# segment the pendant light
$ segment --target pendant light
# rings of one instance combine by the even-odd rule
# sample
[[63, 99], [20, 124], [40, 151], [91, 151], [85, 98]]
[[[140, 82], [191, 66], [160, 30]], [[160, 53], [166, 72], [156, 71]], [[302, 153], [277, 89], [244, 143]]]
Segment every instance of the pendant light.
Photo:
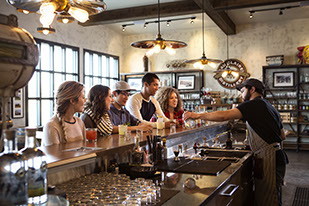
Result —
[[58, 0], [7, 0], [8, 3], [24, 13], [41, 13], [40, 20], [42, 27], [37, 28], [37, 31], [46, 34], [55, 32], [55, 30], [50, 26], [54, 20], [54, 19], [57, 14], [57, 21], [64, 23], [69, 23], [74, 21], [74, 19], [82, 23], [86, 22], [89, 18], [89, 16], [100, 13], [106, 10], [106, 5], [103, 0]]
[[131, 46], [142, 49], [151, 49], [146, 53], [148, 56], [153, 54], [154, 53], [158, 53], [162, 50], [166, 50], [169, 54], [175, 54], [175, 49], [186, 47], [187, 45], [185, 42], [173, 40], [166, 40], [161, 37], [160, 28], [160, 0], [158, 0], [158, 31], [157, 38], [154, 40], [148, 40], [138, 41], [131, 44]]
[[194, 68], [196, 68], [203, 69], [205, 65], [208, 65], [214, 68], [215, 68], [218, 63], [222, 63], [223, 62], [222, 60], [212, 59], [208, 59], [205, 54], [204, 32], [204, 0], [202, 2], [202, 33], [203, 49], [203, 53], [201, 58], [200, 59], [188, 60], [184, 62], [186, 63], [193, 64]]

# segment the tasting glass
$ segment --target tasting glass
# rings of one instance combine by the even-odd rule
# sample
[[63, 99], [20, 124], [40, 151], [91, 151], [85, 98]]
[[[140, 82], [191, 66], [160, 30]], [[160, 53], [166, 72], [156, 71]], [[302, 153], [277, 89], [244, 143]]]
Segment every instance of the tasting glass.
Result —
[[86, 139], [90, 142], [96, 142], [97, 140], [97, 128], [86, 128]]
[[176, 162], [180, 161], [179, 156], [178, 158], [179, 153], [179, 149], [178, 146], [174, 146], [173, 149], [174, 154], [175, 156], [174, 161]]
[[176, 133], [176, 120], [174, 119], [172, 119], [170, 123], [170, 133]]

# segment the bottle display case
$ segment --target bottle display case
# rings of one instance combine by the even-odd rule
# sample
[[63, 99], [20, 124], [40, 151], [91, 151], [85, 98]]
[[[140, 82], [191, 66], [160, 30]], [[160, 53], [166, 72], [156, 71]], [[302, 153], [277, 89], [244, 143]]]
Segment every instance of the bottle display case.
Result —
[[279, 112], [288, 138], [284, 141], [284, 148], [288, 149], [305, 150], [309, 150], [309, 119], [308, 121], [309, 113], [309, 65], [284, 65], [280, 66], [263, 66], [263, 81], [266, 87], [265, 96]]

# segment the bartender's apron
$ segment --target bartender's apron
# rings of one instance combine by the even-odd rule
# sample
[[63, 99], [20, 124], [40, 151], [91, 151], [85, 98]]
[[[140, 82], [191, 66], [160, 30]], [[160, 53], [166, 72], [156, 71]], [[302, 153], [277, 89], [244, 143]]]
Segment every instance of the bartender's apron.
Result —
[[278, 205], [278, 196], [276, 188], [276, 151], [280, 149], [279, 147], [275, 148], [275, 146], [279, 143], [269, 144], [262, 139], [250, 126], [247, 121], [246, 123], [248, 131], [248, 138], [250, 146], [255, 156], [255, 174], [255, 204], [259, 206], [268, 206], [266, 205], [273, 206]]

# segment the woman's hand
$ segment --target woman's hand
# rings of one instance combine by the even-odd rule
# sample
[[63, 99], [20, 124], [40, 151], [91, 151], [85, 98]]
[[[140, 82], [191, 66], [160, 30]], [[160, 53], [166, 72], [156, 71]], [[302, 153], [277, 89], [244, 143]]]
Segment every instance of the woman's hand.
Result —
[[137, 127], [137, 129], [140, 129], [146, 132], [152, 132], [153, 128], [151, 125], [141, 123], [141, 125], [140, 123]]

